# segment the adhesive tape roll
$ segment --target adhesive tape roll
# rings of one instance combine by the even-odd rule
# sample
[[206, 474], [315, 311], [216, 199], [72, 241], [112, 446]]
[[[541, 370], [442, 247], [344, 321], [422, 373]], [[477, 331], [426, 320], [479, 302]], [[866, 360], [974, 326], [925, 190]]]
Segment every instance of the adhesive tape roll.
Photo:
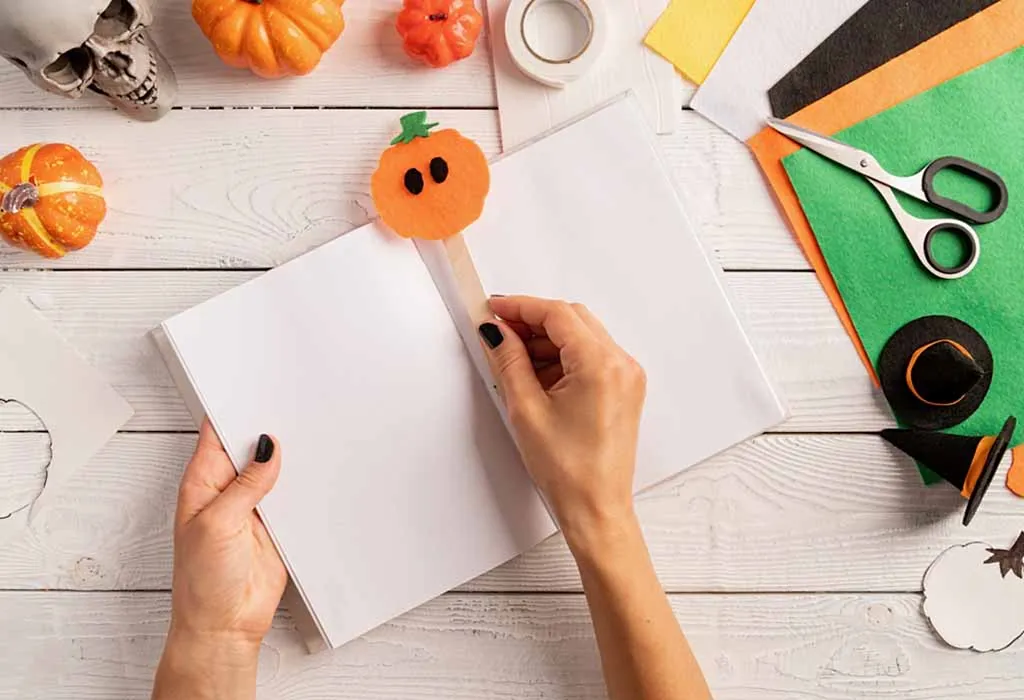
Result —
[[[539, 82], [552, 87], [561, 88], [578, 79], [591, 70], [600, 58], [607, 44], [610, 25], [608, 10], [603, 0], [511, 0], [506, 16], [505, 29], [507, 44], [514, 63], [523, 73]], [[543, 6], [562, 5], [564, 9], [577, 13], [586, 24], [585, 35], [579, 37], [575, 47], [562, 55], [545, 55], [544, 47], [534, 46], [537, 38], [528, 36], [530, 27], [539, 24], [541, 20], [539, 16]], [[548, 13], [547, 18], [552, 19], [554, 14]]]

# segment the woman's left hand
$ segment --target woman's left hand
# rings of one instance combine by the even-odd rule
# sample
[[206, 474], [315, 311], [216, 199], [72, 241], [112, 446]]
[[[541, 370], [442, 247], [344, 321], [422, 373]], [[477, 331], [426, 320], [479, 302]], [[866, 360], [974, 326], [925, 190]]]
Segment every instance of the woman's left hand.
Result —
[[270, 628], [287, 581], [287, 572], [254, 508], [276, 483], [280, 468], [280, 451], [270, 437], [261, 437], [252, 463], [238, 475], [209, 422], [203, 423], [196, 451], [182, 478], [176, 512], [171, 627], [154, 689], [154, 699], [185, 697], [253, 698], [260, 643]]

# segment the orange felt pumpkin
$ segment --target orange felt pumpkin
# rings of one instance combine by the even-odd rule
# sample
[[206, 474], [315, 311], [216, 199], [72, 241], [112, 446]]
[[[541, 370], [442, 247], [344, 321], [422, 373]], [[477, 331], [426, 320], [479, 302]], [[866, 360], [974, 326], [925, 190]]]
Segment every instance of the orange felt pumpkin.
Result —
[[445, 67], [472, 54], [483, 27], [483, 19], [472, 0], [404, 0], [404, 8], [398, 15], [396, 27], [403, 40], [403, 47], [408, 55], [437, 68]]
[[102, 190], [102, 179], [96, 167], [74, 148], [65, 144], [37, 144], [20, 149], [0, 160], [0, 233], [10, 244], [32, 251], [49, 258], [60, 258], [69, 251], [83, 248], [92, 241], [106, 213], [106, 206]]
[[448, 238], [461, 232], [481, 216], [490, 185], [490, 174], [486, 157], [477, 144], [451, 129], [430, 133], [437, 124], [426, 124], [426, 112], [418, 112], [402, 117], [402, 133], [383, 154], [371, 181], [372, 198], [382, 219], [390, 228], [403, 237], [436, 240]]
[[324, 54], [342, 34], [345, 26], [342, 10], [343, 0], [193, 0], [192, 9], [193, 18], [213, 45], [217, 54], [229, 65], [252, 70], [258, 76], [271, 79], [292, 75], [306, 75], [316, 67]]

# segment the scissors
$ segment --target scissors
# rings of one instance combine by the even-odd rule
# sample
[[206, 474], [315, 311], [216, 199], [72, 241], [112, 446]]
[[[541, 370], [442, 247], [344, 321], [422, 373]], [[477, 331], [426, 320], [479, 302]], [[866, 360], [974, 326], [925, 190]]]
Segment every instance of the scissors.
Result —
[[[970, 273], [979, 262], [980, 240], [974, 228], [960, 220], [951, 218], [923, 219], [913, 216], [902, 207], [892, 190], [898, 191], [976, 224], [985, 224], [996, 220], [1004, 214], [1008, 205], [1008, 188], [998, 174], [975, 163], [958, 157], [943, 157], [932, 162], [915, 175], [904, 177], [894, 175], [885, 170], [870, 153], [782, 120], [771, 118], [767, 122], [772, 128], [814, 152], [865, 177], [882, 196], [922, 265], [933, 276], [945, 280], [959, 279]], [[949, 169], [963, 172], [988, 185], [997, 199], [987, 211], [979, 211], [959, 201], [943, 197], [934, 189], [934, 181], [939, 172]], [[937, 235], [943, 232], [951, 233], [959, 238], [966, 251], [958, 265], [948, 266], [937, 260], [932, 247]]]

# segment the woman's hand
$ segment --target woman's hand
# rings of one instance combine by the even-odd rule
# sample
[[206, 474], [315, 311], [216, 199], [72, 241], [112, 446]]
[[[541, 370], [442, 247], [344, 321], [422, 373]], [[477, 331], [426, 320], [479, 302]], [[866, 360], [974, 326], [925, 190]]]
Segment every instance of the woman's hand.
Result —
[[263, 435], [255, 449], [254, 462], [238, 475], [208, 421], [203, 423], [196, 451], [182, 478], [176, 513], [171, 627], [154, 688], [154, 699], [215, 697], [219, 699], [250, 698], [254, 697], [259, 646], [270, 628], [287, 581], [287, 574], [263, 524], [253, 510], [276, 482], [280, 468], [280, 451], [272, 439]]
[[551, 507], [571, 547], [580, 548], [607, 530], [630, 526], [634, 520], [632, 492], [640, 420], [646, 393], [646, 377], [640, 365], [615, 343], [599, 320], [582, 305], [517, 296], [491, 298], [491, 309], [500, 320], [479, 327], [527, 469]]

